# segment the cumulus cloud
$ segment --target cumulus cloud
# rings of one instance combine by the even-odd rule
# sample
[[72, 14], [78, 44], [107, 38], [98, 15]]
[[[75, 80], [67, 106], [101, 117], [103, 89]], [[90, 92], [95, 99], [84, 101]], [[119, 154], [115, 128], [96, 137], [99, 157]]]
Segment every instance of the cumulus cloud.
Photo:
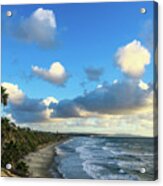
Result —
[[149, 93], [148, 91], [143, 90], [138, 86], [136, 82], [118, 82], [115, 84], [109, 85], [105, 85], [100, 88], [94, 90], [87, 94], [88, 95], [78, 97], [74, 100], [77, 105], [78, 105], [85, 110], [93, 112], [95, 112], [103, 114], [111, 114], [118, 113], [118, 114], [122, 113], [131, 112], [137, 108], [140, 107], [144, 106], [146, 98], [148, 97]]
[[41, 122], [46, 120], [47, 119], [45, 111], [46, 110], [46, 106], [40, 101], [42, 100], [35, 99], [25, 98], [22, 103], [18, 105], [12, 104], [10, 104], [9, 112], [12, 112], [12, 115], [15, 120], [19, 123], [30, 122]]
[[9, 113], [6, 115], [9, 116], [11, 118], [12, 115], [12, 120], [14, 120], [19, 123], [23, 123], [28, 122], [28, 123], [33, 122], [41, 122], [50, 121], [51, 115], [53, 111], [53, 110], [49, 108], [49, 105], [52, 103], [58, 103], [58, 100], [53, 97], [48, 97], [44, 99], [32, 99], [25, 95], [25, 94], [18, 86], [11, 83], [5, 82], [1, 84], [7, 89], [7, 93], [9, 94], [9, 105], [5, 112]]
[[[71, 100], [65, 100], [59, 101], [55, 98], [51, 96], [43, 99], [32, 99], [27, 96], [18, 86], [7, 82], [8, 87], [16, 87], [18, 92], [23, 94], [23, 99], [21, 99], [21, 102], [14, 101], [14, 97], [9, 101], [9, 105], [6, 111], [8, 117], [15, 121], [17, 123], [40, 130], [67, 132], [83, 132], [104, 133], [114, 135], [121, 135], [123, 134], [151, 136], [153, 135], [153, 89], [152, 85], [146, 83], [142, 81], [128, 81], [122, 82], [118, 81], [109, 85], [109, 84], [105, 82], [100, 86], [94, 90], [82, 96], [79, 96]], [[18, 94], [14, 94], [16, 99]]]
[[56, 21], [54, 13], [52, 10], [48, 10], [41, 8], [39, 8], [33, 12], [30, 16], [30, 17], [24, 19], [19, 22], [12, 31], [13, 36], [17, 37], [16, 38], [29, 43], [35, 43], [40, 46], [44, 48], [49, 48], [53, 47], [55, 43], [56, 25]]
[[63, 65], [59, 62], [56, 62], [52, 63], [52, 64], [48, 70], [46, 69], [41, 68], [37, 66], [32, 66], [32, 70], [34, 74], [40, 78], [41, 78], [51, 83], [59, 86], [63, 86], [67, 80], [68, 78], [68, 74], [65, 69]]
[[85, 69], [85, 72], [87, 76], [87, 79], [90, 81], [98, 81], [103, 73], [103, 69], [101, 68], [89, 67]]
[[[151, 105], [150, 106], [152, 109], [152, 103], [148, 101], [150, 100], [154, 100], [150, 96], [152, 91], [153, 90], [140, 87], [138, 83], [135, 81], [129, 81], [125, 82], [119, 82], [109, 85], [105, 84], [86, 94], [82, 96], [78, 96], [78, 97], [72, 100], [64, 100], [60, 102], [56, 105], [54, 105], [54, 113], [51, 115], [54, 117], [84, 117], [97, 116], [97, 117], [101, 115], [120, 114], [128, 114], [133, 113], [139, 111], [147, 106]], [[51, 104], [51, 108], [53, 107]]]
[[116, 53], [116, 64], [119, 66], [123, 73], [133, 78], [139, 78], [144, 74], [145, 70], [145, 66], [150, 64], [150, 54], [148, 50], [144, 47], [142, 46], [140, 41], [135, 40], [130, 43], [118, 49], [118, 50]]
[[79, 110], [79, 109], [75, 102], [74, 102], [70, 100], [63, 100], [58, 103], [60, 104], [51, 104], [49, 108], [50, 108], [54, 110], [51, 116], [54, 117], [68, 118], [69, 117], [80, 117]]
[[19, 89], [18, 85], [9, 83], [7, 82], [3, 82], [2, 85], [5, 89], [6, 87], [6, 91], [9, 95], [9, 102], [13, 103], [14, 104], [21, 104], [25, 97], [25, 95], [21, 89]]

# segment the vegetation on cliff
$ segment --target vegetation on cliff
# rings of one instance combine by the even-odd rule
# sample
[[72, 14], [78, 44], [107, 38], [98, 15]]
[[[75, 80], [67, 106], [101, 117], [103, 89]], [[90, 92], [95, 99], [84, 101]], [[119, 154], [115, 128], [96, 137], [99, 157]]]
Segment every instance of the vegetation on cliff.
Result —
[[[2, 117], [1, 120], [1, 164], [2, 168], [6, 168], [6, 164], [10, 164], [12, 165], [11, 172], [20, 176], [24, 176], [24, 177], [28, 176], [28, 166], [24, 163], [22, 159], [26, 155], [30, 152], [36, 151], [39, 146], [48, 143], [58, 141], [59, 141], [67, 136], [60, 134], [56, 134], [49, 132], [34, 131], [29, 128], [22, 128], [18, 126], [17, 126], [6, 117]], [[1, 87], [1, 101], [4, 107], [5, 106], [7, 105], [7, 101], [9, 96], [6, 92], [5, 88]]]

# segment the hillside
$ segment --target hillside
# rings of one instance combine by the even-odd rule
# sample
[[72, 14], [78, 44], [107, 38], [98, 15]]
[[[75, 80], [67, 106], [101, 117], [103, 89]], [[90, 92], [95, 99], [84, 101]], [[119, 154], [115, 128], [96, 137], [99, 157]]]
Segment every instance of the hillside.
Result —
[[58, 134], [47, 132], [33, 131], [28, 128], [23, 128], [17, 127], [14, 123], [10, 122], [7, 118], [3, 117], [2, 119], [1, 117], [1, 138], [2, 140], [1, 145], [2, 149], [1, 158], [1, 164], [2, 168], [6, 168], [6, 164], [10, 163], [12, 166], [11, 173], [21, 176], [26, 177], [28, 176], [28, 167], [22, 160], [24, 156], [31, 152], [33, 152], [37, 150], [40, 146], [55, 142], [62, 140], [67, 137], [66, 135]]

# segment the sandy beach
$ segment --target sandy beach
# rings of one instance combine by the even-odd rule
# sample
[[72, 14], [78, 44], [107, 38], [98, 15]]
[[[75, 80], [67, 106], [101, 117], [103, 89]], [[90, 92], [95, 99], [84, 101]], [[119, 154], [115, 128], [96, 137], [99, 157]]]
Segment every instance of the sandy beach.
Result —
[[[45, 145], [39, 148], [36, 152], [32, 152], [27, 155], [24, 159], [24, 161], [29, 167], [29, 177], [38, 178], [61, 178], [62, 176], [58, 171], [54, 161], [54, 157], [56, 152], [55, 151], [55, 146], [63, 142], [61, 142], [60, 140], [60, 142], [50, 143], [52, 144]], [[53, 172], [50, 171], [50, 168], [53, 164]]]

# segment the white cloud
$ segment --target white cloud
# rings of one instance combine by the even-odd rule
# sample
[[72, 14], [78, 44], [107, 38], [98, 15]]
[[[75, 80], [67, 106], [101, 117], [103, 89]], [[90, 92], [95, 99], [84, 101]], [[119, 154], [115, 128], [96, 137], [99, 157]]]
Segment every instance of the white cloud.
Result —
[[118, 82], [118, 80], [116, 78], [113, 82], [113, 84], [119, 83]]
[[38, 9], [34, 11], [30, 17], [24, 19], [16, 25], [15, 29], [13, 29], [13, 35], [17, 38], [26, 42], [30, 42], [29, 43], [33, 42], [37, 44], [42, 47], [47, 48], [54, 46], [55, 40], [56, 25], [56, 21], [54, 13], [52, 10], [47, 10], [42, 8], [38, 8]]
[[55, 62], [50, 66], [49, 70], [41, 68], [37, 66], [32, 66], [32, 70], [34, 73], [34, 74], [43, 79], [53, 84], [60, 85], [58, 86], [63, 86], [67, 79], [68, 79], [68, 75], [65, 69], [60, 62]]
[[53, 97], [48, 97], [44, 99], [43, 98], [42, 102], [46, 107], [46, 108], [43, 113], [45, 118], [46, 118], [47, 121], [50, 121], [51, 120], [51, 116], [54, 111], [54, 109], [52, 109], [48, 106], [50, 106], [50, 104], [56, 103], [54, 104], [58, 104], [59, 101], [55, 98]]
[[6, 87], [6, 91], [9, 95], [9, 102], [10, 102], [14, 104], [21, 104], [25, 97], [25, 96], [22, 90], [20, 89], [19, 89], [18, 85], [9, 83], [7, 82], [3, 82], [2, 85], [5, 89]]
[[123, 73], [131, 77], [135, 78], [139, 78], [144, 74], [145, 70], [145, 66], [149, 64], [150, 62], [150, 54], [148, 50], [144, 47], [142, 46], [140, 41], [135, 40], [121, 48], [119, 48], [116, 54], [116, 62], [118, 66], [119, 66]]
[[50, 131], [57, 132], [55, 131], [62, 132], [67, 132], [94, 133], [110, 135], [117, 135], [122, 136], [126, 135], [141, 136], [152, 137], [154, 136], [153, 131], [153, 112], [145, 114], [143, 113], [139, 114], [127, 115], [111, 115], [107, 118], [97, 118], [93, 117], [85, 118], [76, 118], [62, 119], [58, 121], [56, 120], [52, 122], [54, 123], [45, 123], [47, 124], [41, 123], [34, 124], [29, 125], [32, 127], [34, 126], [39, 130]]
[[144, 82], [141, 80], [139, 80], [139, 84], [138, 85], [141, 89], [146, 90], [149, 88], [149, 85]]
[[6, 113], [6, 117], [12, 122], [16, 122], [16, 121], [13, 117], [11, 113], [7, 114]]
[[58, 103], [58, 100], [53, 97], [48, 97], [44, 99], [43, 100], [42, 102], [47, 106], [48, 106], [52, 103]]
[[102, 84], [98, 84], [96, 88], [102, 88], [103, 85]]
[[11, 83], [5, 82], [1, 84], [3, 85], [2, 86], [6, 88], [6, 92], [9, 94], [9, 106], [6, 111], [6, 117], [7, 117], [12, 121], [20, 123], [22, 123], [29, 122], [27, 123], [36, 122], [47, 122], [51, 121], [51, 115], [53, 111], [54, 113], [54, 109], [49, 108], [49, 105], [52, 103], [58, 103], [58, 100], [53, 97], [48, 97], [44, 99], [33, 99], [28, 97], [18, 86]]
[[33, 14], [31, 17], [36, 20], [43, 23], [46, 21], [46, 25], [47, 23], [50, 27], [55, 28], [56, 26], [56, 22], [53, 11], [51, 10], [45, 10], [42, 8], [38, 8]]

